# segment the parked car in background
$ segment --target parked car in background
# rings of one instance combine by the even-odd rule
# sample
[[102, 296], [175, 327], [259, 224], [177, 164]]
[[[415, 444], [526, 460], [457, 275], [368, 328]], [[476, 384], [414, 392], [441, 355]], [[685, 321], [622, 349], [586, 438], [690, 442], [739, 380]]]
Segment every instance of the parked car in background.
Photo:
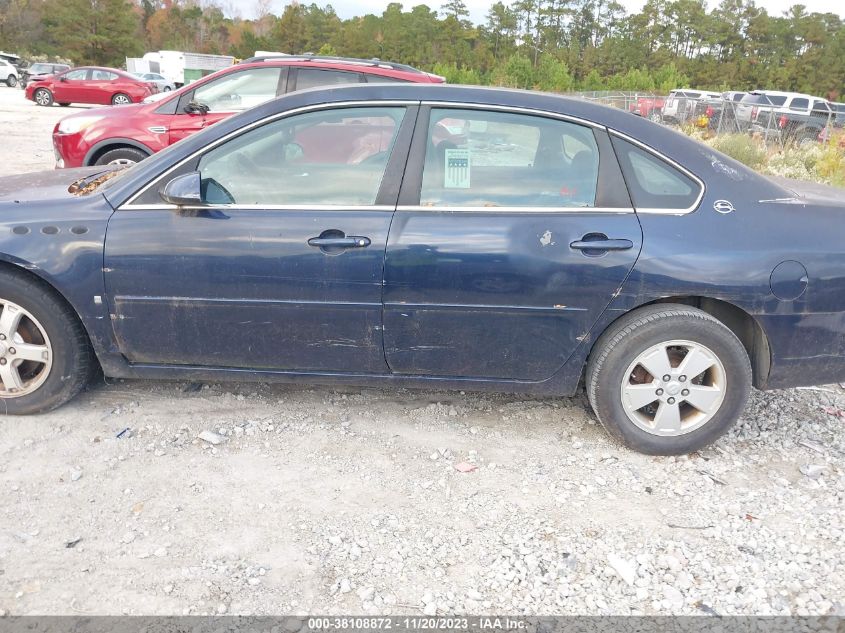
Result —
[[743, 411], [752, 386], [767, 389], [845, 382], [845, 254], [842, 245], [845, 204], [839, 190], [808, 183], [774, 181], [707, 146], [627, 112], [552, 94], [476, 87], [362, 83], [288, 94], [224, 120], [140, 163], [124, 169], [102, 167], [13, 176], [0, 181], [0, 207], [7, 229], [0, 233], [0, 401], [7, 414], [31, 414], [55, 408], [77, 395], [97, 368], [107, 377], [208, 381], [239, 380], [519, 392], [568, 397], [583, 383], [594, 412], [610, 434], [633, 449], [652, 454], [688, 454], [712, 443], [731, 427]]
[[20, 79], [21, 87], [25, 88], [28, 83], [32, 81], [41, 81], [49, 76], [64, 72], [72, 68], [69, 65], [60, 63], [41, 62], [37, 62], [22, 70]]
[[760, 107], [752, 113], [751, 131], [768, 136], [776, 136], [781, 142], [814, 143], [821, 132], [836, 117], [825, 99], [799, 93], [776, 93], [768, 92], [769, 100], [784, 98], [781, 104], [773, 104], [769, 107]]
[[19, 74], [18, 69], [11, 63], [5, 59], [0, 58], [0, 82], [4, 83], [9, 87], [14, 87], [18, 84]]
[[161, 93], [154, 95], [149, 102], [125, 107], [118, 111], [107, 109], [78, 113], [61, 120], [54, 129], [53, 141], [58, 167], [73, 167], [111, 163], [126, 164], [139, 161], [190, 135], [234, 114], [288, 92], [318, 86], [349, 83], [415, 82], [442, 83], [444, 78], [403, 65], [380, 61], [308, 56], [261, 57], [228, 67], [161, 97]]
[[29, 83], [25, 92], [27, 98], [42, 106], [49, 106], [55, 103], [64, 106], [74, 103], [125, 105], [142, 101], [146, 97], [159, 91], [155, 83], [141, 80], [121, 70], [101, 67], [79, 67]]
[[160, 93], [172, 91], [176, 88], [175, 84], [160, 74], [151, 72], [149, 73], [134, 73], [132, 74], [142, 81], [151, 82], [156, 84]]
[[651, 120], [659, 123], [662, 119], [661, 109], [663, 108], [665, 101], [664, 97], [650, 96], [638, 97], [634, 103], [629, 108], [631, 113]]
[[702, 114], [697, 110], [701, 100], [721, 98], [719, 93], [703, 91], [683, 89], [684, 90], [674, 90], [669, 93], [661, 110], [661, 114], [663, 121], [671, 123], [682, 123], [691, 121]]

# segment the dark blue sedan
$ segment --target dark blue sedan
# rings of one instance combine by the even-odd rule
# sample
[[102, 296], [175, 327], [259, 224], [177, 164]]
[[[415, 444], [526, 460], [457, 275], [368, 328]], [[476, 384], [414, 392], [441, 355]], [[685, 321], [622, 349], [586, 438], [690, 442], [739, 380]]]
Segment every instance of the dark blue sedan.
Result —
[[714, 441], [740, 416], [752, 385], [763, 389], [845, 381], [845, 205], [838, 191], [818, 188], [811, 193], [766, 179], [704, 145], [626, 112], [550, 95], [467, 87], [393, 84], [343, 87], [292, 94], [216, 124], [129, 169], [104, 172], [102, 167], [10, 177], [0, 180], [0, 372], [3, 406], [9, 414], [35, 413], [57, 407], [80, 391], [98, 365], [110, 377], [311, 382], [573, 394], [583, 379], [595, 413], [610, 433], [637, 450], [657, 454], [687, 453]]

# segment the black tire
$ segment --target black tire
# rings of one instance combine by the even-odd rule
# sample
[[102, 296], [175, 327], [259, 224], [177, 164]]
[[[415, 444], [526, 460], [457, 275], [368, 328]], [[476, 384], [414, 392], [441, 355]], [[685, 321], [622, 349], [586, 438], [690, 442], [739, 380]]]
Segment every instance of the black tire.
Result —
[[129, 164], [139, 162], [149, 156], [146, 152], [132, 147], [121, 147], [104, 152], [95, 162], [94, 165], [121, 164]]
[[7, 87], [13, 88], [17, 85], [18, 81], [16, 76], [11, 74], [7, 77], [6, 82]]
[[112, 97], [111, 102], [113, 106], [120, 105], [126, 105], [132, 103], [131, 97], [130, 97], [124, 93], [117, 93]]
[[23, 308], [38, 320], [49, 338], [52, 348], [52, 366], [44, 382], [32, 392], [18, 397], [0, 397], [0, 413], [16, 415], [40, 413], [51, 410], [67, 402], [79, 393], [89, 381], [96, 365], [87, 335], [76, 314], [47, 284], [16, 271], [4, 269], [0, 271], [0, 298], [14, 303]]
[[33, 98], [36, 103], [41, 106], [48, 107], [53, 104], [53, 96], [50, 90], [43, 88], [37, 88], [33, 94]]
[[[606, 330], [595, 344], [586, 370], [586, 385], [588, 398], [600, 422], [609, 433], [630, 448], [650, 455], [678, 455], [692, 452], [712, 443], [729, 429], [740, 416], [750, 393], [752, 374], [747, 352], [734, 333], [718, 320], [699, 309], [679, 304], [658, 304], [639, 309], [621, 318]], [[621, 391], [629, 366], [645, 351], [659, 343], [680, 339], [706, 346], [723, 365], [725, 373], [725, 394], [722, 402], [711, 418], [701, 426], [683, 434], [671, 436], [655, 435], [637, 426], [629, 417], [623, 405]]]

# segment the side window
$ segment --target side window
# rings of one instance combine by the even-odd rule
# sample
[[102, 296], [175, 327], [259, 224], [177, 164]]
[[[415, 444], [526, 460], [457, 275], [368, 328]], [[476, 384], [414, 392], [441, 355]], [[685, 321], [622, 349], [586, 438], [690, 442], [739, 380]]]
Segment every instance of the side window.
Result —
[[88, 69], [78, 69], [67, 72], [64, 77], [69, 80], [85, 80], [88, 73]]
[[196, 88], [193, 93], [193, 100], [200, 102], [208, 106], [211, 112], [231, 112], [244, 110], [260, 104], [276, 97], [278, 88], [281, 67], [264, 67], [262, 68], [252, 68], [238, 72], [232, 72]]
[[599, 152], [592, 129], [574, 123], [530, 115], [474, 110], [433, 109], [429, 123], [427, 147], [423, 170], [420, 205], [434, 207], [558, 207], [563, 208], [595, 206], [598, 178]]
[[91, 79], [95, 81], [112, 81], [116, 80], [119, 76], [115, 73], [99, 70], [94, 69], [92, 73]]
[[769, 95], [768, 98], [771, 104], [778, 107], [783, 106], [786, 102], [787, 97], [783, 96]]
[[789, 106], [790, 110], [802, 111], [807, 110], [810, 101], [806, 98], [794, 98]]
[[374, 205], [382, 179], [405, 109], [400, 107], [373, 107], [369, 108], [348, 108], [306, 113], [275, 121], [249, 131], [215, 148], [201, 157], [198, 167], [202, 181], [203, 201], [213, 204], [279, 205]]
[[329, 70], [310, 68], [303, 68], [301, 67], [297, 69], [296, 90], [300, 90], [322, 86], [353, 83], [359, 83], [361, 80], [361, 73], [333, 70]]
[[613, 136], [613, 144], [616, 150], [635, 209], [655, 209], [680, 211], [690, 209], [696, 202], [701, 192], [701, 186], [691, 178], [676, 168], [649, 152], [629, 142]]

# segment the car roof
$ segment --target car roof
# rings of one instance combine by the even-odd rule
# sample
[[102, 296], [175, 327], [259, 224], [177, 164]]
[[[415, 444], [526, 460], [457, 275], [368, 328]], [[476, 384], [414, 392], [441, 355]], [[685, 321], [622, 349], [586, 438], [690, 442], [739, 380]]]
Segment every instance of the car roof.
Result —
[[436, 78], [436, 75], [409, 66], [374, 60], [359, 60], [351, 58], [339, 58], [296, 56], [267, 56], [243, 61], [232, 67], [291, 66], [306, 67], [322, 69], [331, 69], [365, 73], [365, 74], [407, 78], [412, 80], [427, 76]]
[[775, 96], [782, 96], [796, 98], [806, 98], [826, 101], [825, 99], [815, 96], [807, 94], [787, 91], [765, 90], [754, 90], [749, 94], [759, 94]]

